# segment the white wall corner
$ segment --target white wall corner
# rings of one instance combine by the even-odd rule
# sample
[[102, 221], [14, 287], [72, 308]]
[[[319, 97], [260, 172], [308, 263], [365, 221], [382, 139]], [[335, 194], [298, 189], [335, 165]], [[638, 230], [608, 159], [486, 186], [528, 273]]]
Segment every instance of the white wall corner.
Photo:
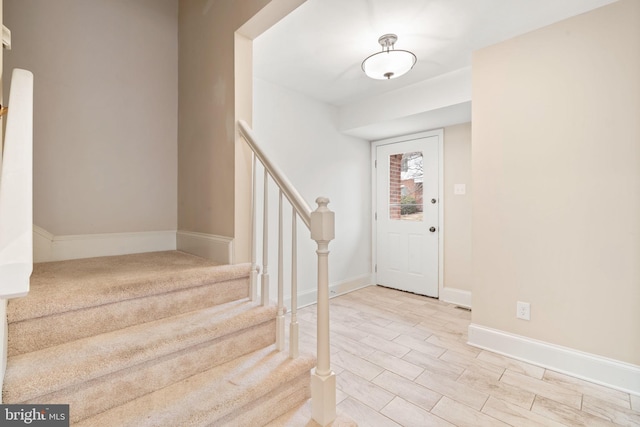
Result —
[[636, 395], [640, 395], [640, 366], [635, 365], [561, 346], [486, 327], [472, 323], [468, 328], [469, 344], [473, 346], [491, 351], [529, 363], [622, 391]]
[[233, 251], [233, 238], [208, 234], [195, 232], [183, 231], [178, 231], [176, 238], [177, 249], [181, 251], [185, 252], [223, 264], [234, 264]]
[[242, 35], [252, 40], [259, 36], [302, 4], [303, 4], [305, 0], [272, 0], [255, 15], [242, 25], [238, 32]]
[[33, 262], [45, 262], [52, 261], [52, 243], [55, 236], [42, 228], [37, 226], [34, 223], [33, 228]]
[[68, 235], [56, 236], [37, 226], [33, 225], [33, 238], [34, 262], [43, 262], [94, 257], [119, 255], [135, 253], [163, 251], [176, 249], [176, 230], [162, 231], [119, 233], [91, 234], [83, 235]]
[[470, 291], [454, 288], [447, 287], [443, 287], [440, 291], [439, 299], [442, 301], [453, 304], [470, 309], [472, 308], [471, 304], [472, 300], [472, 294]]
[[[336, 297], [371, 285], [373, 281], [372, 275], [368, 274], [359, 277], [343, 281], [329, 285], [329, 294], [330, 298]], [[317, 289], [298, 294], [298, 306], [303, 307], [317, 303]], [[291, 302], [289, 296], [284, 300], [285, 306], [290, 307]]]

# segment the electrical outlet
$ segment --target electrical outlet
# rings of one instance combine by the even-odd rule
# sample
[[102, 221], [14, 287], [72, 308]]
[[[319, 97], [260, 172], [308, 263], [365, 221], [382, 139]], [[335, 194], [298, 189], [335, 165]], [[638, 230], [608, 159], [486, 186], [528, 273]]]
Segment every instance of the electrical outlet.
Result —
[[526, 302], [522, 302], [518, 301], [517, 304], [517, 309], [516, 316], [517, 318], [529, 321], [530, 319], [530, 303]]
[[465, 195], [466, 193], [466, 184], [454, 184], [454, 195]]

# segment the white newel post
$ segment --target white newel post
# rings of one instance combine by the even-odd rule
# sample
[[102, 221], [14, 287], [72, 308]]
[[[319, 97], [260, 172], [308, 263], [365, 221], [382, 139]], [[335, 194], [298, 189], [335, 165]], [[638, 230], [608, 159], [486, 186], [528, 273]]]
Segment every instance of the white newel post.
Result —
[[330, 199], [320, 197], [315, 200], [319, 207], [311, 215], [310, 225], [311, 237], [317, 244], [318, 267], [317, 312], [317, 365], [311, 377], [312, 411], [312, 418], [322, 426], [326, 426], [336, 418], [336, 377], [330, 366], [329, 304], [328, 245], [335, 236], [335, 214], [327, 208]]

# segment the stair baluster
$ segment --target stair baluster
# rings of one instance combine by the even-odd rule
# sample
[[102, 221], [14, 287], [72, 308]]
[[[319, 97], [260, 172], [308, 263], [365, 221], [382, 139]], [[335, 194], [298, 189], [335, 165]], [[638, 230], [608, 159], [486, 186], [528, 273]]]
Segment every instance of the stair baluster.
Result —
[[297, 358], [299, 354], [299, 326], [297, 318], [297, 238], [297, 217], [295, 207], [292, 207], [292, 249], [291, 272], [291, 312], [290, 335], [290, 358]]
[[267, 169], [265, 167], [264, 174], [263, 218], [263, 249], [262, 254], [263, 260], [261, 280], [261, 304], [264, 306], [269, 304], [269, 286], [268, 263], [268, 182], [269, 174]]
[[258, 273], [256, 251], [257, 240], [256, 231], [256, 196], [257, 198], [256, 183], [257, 177], [256, 170], [257, 160], [256, 155], [252, 153], [252, 165], [251, 210], [252, 217], [251, 222], [251, 271], [250, 273], [251, 301], [257, 301], [258, 295], [257, 285]]
[[280, 351], [284, 351], [285, 331], [285, 320], [284, 316], [285, 312], [283, 300], [283, 278], [284, 274], [283, 261], [283, 195], [282, 190], [279, 191], [278, 230], [278, 286], [277, 307], [276, 330], [276, 348]]
[[[317, 293], [318, 297], [317, 312], [317, 365], [311, 377], [312, 418], [322, 426], [330, 424], [336, 418], [336, 381], [335, 374], [330, 368], [328, 259], [329, 251], [328, 247], [335, 234], [334, 214], [327, 206], [330, 200], [320, 197], [316, 199], [319, 208], [312, 212], [310, 207], [275, 164], [270, 161], [256, 141], [253, 132], [243, 120], [238, 122], [240, 133], [247, 142], [254, 154], [264, 167], [263, 262], [262, 271], [262, 305], [269, 304], [269, 284], [267, 258], [268, 246], [267, 236], [268, 222], [268, 180], [270, 176], [279, 188], [279, 203], [278, 272], [278, 296], [276, 344], [281, 352], [284, 348], [284, 319], [285, 309], [283, 303], [283, 242], [282, 197], [285, 196], [293, 208], [292, 241], [291, 314], [290, 335], [290, 358], [297, 358], [299, 353], [298, 347], [297, 292], [297, 272], [296, 223], [298, 215], [311, 233], [311, 238], [317, 242], [318, 270]], [[254, 178], [254, 191], [257, 185]], [[255, 211], [252, 215], [255, 224]], [[254, 177], [256, 162], [254, 161]], [[256, 242], [252, 240], [255, 249]]]

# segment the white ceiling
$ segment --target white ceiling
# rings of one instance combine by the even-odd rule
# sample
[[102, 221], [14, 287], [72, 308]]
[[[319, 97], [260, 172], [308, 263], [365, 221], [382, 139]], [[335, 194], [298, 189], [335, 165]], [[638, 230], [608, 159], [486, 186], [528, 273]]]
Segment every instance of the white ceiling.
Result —
[[[476, 50], [610, 3], [617, 0], [308, 0], [254, 41], [254, 76], [336, 106], [341, 106], [361, 102], [367, 98], [400, 89], [471, 65], [472, 52]], [[377, 39], [384, 33], [394, 33], [399, 36], [395, 48], [413, 51], [419, 60], [408, 74], [392, 80], [374, 80], [366, 77], [361, 68], [362, 59], [380, 50]]]

